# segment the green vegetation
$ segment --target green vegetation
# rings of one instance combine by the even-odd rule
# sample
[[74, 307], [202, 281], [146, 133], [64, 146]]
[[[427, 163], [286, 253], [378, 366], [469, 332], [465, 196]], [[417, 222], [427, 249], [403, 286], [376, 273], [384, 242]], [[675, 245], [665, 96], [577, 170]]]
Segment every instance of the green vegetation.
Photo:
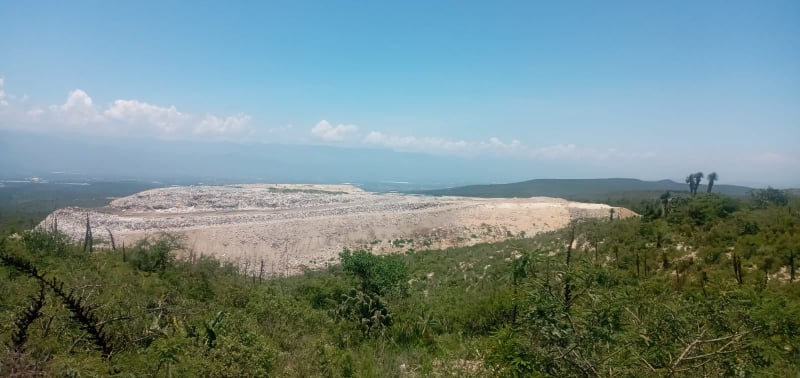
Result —
[[[698, 189], [705, 187], [706, 191], [710, 192], [709, 187], [701, 185], [698, 180], [696, 189], [694, 183], [698, 178], [697, 174], [692, 174], [692, 183], [688, 191], [685, 185], [670, 180], [652, 181], [644, 181], [633, 179], [618, 178], [600, 179], [540, 179], [508, 184], [476, 185], [453, 188], [425, 191], [420, 193], [432, 195], [445, 195], [483, 197], [493, 198], [542, 196], [557, 197], [577, 201], [610, 203], [606, 199], [621, 199], [628, 203], [642, 199], [651, 199], [666, 191], [676, 192], [689, 192], [693, 193]], [[709, 182], [716, 193], [724, 194], [737, 197], [746, 197], [753, 188], [731, 185], [715, 185]], [[717, 181], [718, 177], [715, 172], [713, 182]]]
[[121, 197], [157, 187], [155, 184], [136, 182], [94, 182], [88, 185], [76, 185], [47, 183], [7, 183], [0, 188], [0, 237], [32, 228], [42, 220], [47, 215], [56, 209], [71, 206], [75, 206], [87, 208], [105, 206], [115, 197]]
[[190, 261], [175, 259], [169, 252], [180, 247], [180, 240], [165, 235], [114, 251], [85, 252], [56, 233], [37, 231], [1, 241], [0, 253], [0, 376], [46, 374], [56, 376], [527, 376], [794, 376], [800, 367], [800, 285], [796, 276], [800, 247], [800, 200], [785, 192], [767, 188], [742, 199], [701, 192], [695, 196], [667, 194], [648, 203], [641, 217], [577, 222], [560, 231], [498, 243], [436, 251], [376, 256], [364, 251], [343, 251], [341, 265], [292, 277], [264, 280], [240, 274], [235, 266], [204, 257]]
[[391, 245], [394, 247], [399, 248], [404, 246], [407, 244], [413, 244], [413, 239], [395, 239], [391, 241]]

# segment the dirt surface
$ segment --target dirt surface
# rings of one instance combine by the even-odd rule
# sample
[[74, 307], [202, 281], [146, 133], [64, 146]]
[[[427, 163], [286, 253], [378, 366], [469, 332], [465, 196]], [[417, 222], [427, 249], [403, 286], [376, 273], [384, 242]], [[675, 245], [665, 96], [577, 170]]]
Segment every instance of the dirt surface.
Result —
[[[483, 242], [492, 242], [561, 228], [574, 218], [608, 217], [611, 206], [571, 202], [562, 199], [545, 197], [494, 199], [368, 193], [349, 185], [321, 185], [259, 184], [250, 185], [173, 187], [149, 190], [112, 201], [110, 205], [99, 209], [66, 208], [55, 211], [42, 224], [51, 224], [57, 219], [59, 229], [77, 240], [84, 238], [87, 213], [95, 239], [109, 240], [109, 231], [117, 244], [131, 245], [143, 238], [167, 232], [182, 236], [187, 252], [196, 255], [213, 255], [223, 260], [233, 261], [252, 272], [258, 272], [263, 264], [266, 275], [294, 274], [308, 268], [320, 268], [337, 261], [338, 253], [344, 248], [367, 248], [376, 253], [390, 253], [471, 245]], [[615, 217], [626, 217], [634, 214], [625, 208], [615, 208]]]

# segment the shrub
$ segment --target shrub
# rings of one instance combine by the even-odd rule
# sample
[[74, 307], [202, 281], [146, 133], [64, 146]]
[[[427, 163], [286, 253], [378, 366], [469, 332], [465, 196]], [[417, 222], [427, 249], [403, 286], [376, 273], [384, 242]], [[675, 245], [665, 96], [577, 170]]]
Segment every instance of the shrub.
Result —
[[176, 237], [167, 234], [163, 234], [156, 239], [146, 238], [138, 242], [134, 247], [132, 252], [132, 256], [129, 260], [133, 267], [140, 271], [149, 272], [159, 272], [163, 273], [167, 267], [171, 266], [174, 260], [171, 252], [180, 248], [180, 243]]
[[22, 239], [23, 243], [28, 250], [40, 254], [57, 255], [61, 256], [66, 254], [69, 238], [64, 234], [58, 231], [48, 231], [36, 228], [32, 230], [27, 231], [22, 234]]
[[362, 291], [379, 295], [394, 294], [405, 294], [407, 291], [408, 272], [404, 264], [394, 256], [377, 256], [363, 250], [353, 251], [345, 250], [340, 255], [343, 270], [356, 278], [360, 281], [360, 286]]

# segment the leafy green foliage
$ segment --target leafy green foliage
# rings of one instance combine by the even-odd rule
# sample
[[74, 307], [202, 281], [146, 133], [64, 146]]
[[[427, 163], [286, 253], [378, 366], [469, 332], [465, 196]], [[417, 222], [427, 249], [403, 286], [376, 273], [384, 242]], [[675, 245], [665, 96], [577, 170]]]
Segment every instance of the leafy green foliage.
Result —
[[32, 323], [42, 315], [41, 310], [45, 302], [45, 285], [40, 283], [38, 292], [36, 296], [31, 298], [30, 305], [21, 312], [14, 321], [13, 325], [15, 330], [11, 337], [14, 350], [21, 353], [24, 349], [24, 345], [27, 340], [27, 335], [28, 329]]
[[130, 252], [130, 257], [126, 260], [134, 267], [140, 271], [152, 273], [157, 272], [163, 273], [175, 259], [172, 255], [172, 251], [181, 248], [178, 239], [167, 234], [162, 234], [158, 239], [146, 238], [141, 240], [134, 246]]
[[407, 290], [405, 282], [408, 278], [408, 274], [405, 267], [401, 261], [394, 256], [378, 256], [363, 250], [354, 251], [345, 250], [340, 255], [342, 269], [359, 280], [359, 285], [362, 291], [369, 293], [374, 293], [379, 295], [394, 294], [402, 294]]
[[[663, 199], [656, 193], [645, 216], [626, 219], [584, 220], [567, 229], [506, 242], [445, 250], [377, 256], [365, 251], [343, 251], [341, 265], [292, 277], [260, 281], [239, 273], [234, 266], [206, 257], [191, 262], [172, 257], [181, 240], [169, 237], [151, 239], [126, 250], [86, 252], [66, 241], [58, 250], [59, 237], [44, 232], [0, 242], [0, 344], [0, 375], [133, 376], [533, 376], [792, 376], [800, 367], [800, 284], [795, 276], [800, 249], [800, 209], [797, 198], [787, 194], [786, 205], [754, 198], [738, 199], [699, 192], [695, 197], [673, 193]], [[100, 330], [113, 342], [112, 359], [107, 359], [91, 333]], [[35, 300], [41, 282], [46, 282], [47, 301]], [[11, 346], [25, 333], [24, 352], [15, 351]], [[570, 287], [569, 306], [563, 289]], [[570, 263], [565, 259], [570, 244]]]
[[27, 249], [36, 253], [42, 254], [63, 255], [65, 254], [69, 243], [69, 238], [63, 233], [56, 231], [48, 231], [37, 228], [32, 230], [26, 231], [22, 233], [22, 240]]
[[763, 208], [770, 205], [782, 206], [786, 206], [788, 204], [789, 200], [787, 193], [785, 191], [776, 189], [770, 187], [766, 189], [755, 190], [751, 193], [751, 197], [758, 207]]

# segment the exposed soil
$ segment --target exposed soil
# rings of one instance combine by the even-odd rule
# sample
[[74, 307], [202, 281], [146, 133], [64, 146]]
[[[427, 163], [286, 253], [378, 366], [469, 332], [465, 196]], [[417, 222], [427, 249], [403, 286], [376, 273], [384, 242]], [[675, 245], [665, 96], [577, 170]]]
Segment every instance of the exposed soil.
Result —
[[[494, 199], [368, 193], [350, 185], [257, 185], [173, 187], [149, 190], [112, 201], [110, 205], [97, 209], [67, 208], [55, 211], [43, 223], [57, 219], [59, 229], [76, 239], [83, 239], [88, 214], [95, 239], [108, 240], [108, 231], [113, 234], [118, 248], [123, 242], [129, 246], [143, 238], [165, 232], [181, 235], [187, 250], [194, 255], [213, 255], [223, 260], [233, 261], [253, 272], [260, 271], [262, 260], [266, 275], [297, 273], [307, 268], [319, 268], [335, 262], [342, 248], [367, 248], [376, 253], [390, 253], [471, 245], [484, 242], [494, 242], [561, 228], [574, 218], [608, 217], [611, 206], [571, 202], [562, 199], [545, 197]], [[615, 217], [627, 217], [634, 214], [625, 208], [615, 208]]]

